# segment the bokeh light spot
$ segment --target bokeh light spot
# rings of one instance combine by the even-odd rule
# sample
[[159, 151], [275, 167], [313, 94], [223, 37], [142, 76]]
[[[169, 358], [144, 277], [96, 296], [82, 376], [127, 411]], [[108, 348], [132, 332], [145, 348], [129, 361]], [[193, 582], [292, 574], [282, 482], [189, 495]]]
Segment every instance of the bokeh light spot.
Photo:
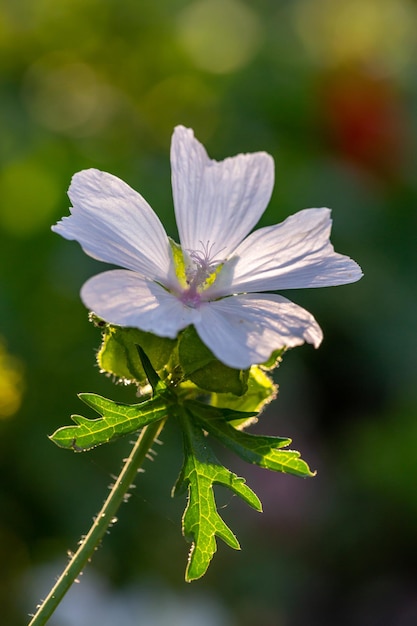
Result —
[[85, 63], [74, 61], [68, 61], [52, 55], [36, 62], [29, 69], [26, 75], [23, 87], [23, 95], [29, 111], [38, 123], [52, 131], [78, 137], [91, 135], [101, 130], [112, 116], [118, 105], [117, 93], [112, 87], [99, 79], [93, 69]]
[[185, 8], [181, 14], [178, 23], [178, 34], [182, 44], [193, 60], [196, 66], [207, 71], [220, 74], [232, 72], [242, 67], [250, 61], [258, 48], [261, 38], [261, 25], [258, 17], [252, 10], [237, 0], [198, 0]]
[[296, 30], [308, 54], [317, 62], [325, 66], [354, 62], [372, 62], [377, 61], [383, 65], [386, 70], [396, 71], [414, 58], [415, 52], [415, 34], [417, 26], [415, 9], [410, 0], [342, 0], [338, 2], [331, 0], [300, 0], [293, 5], [295, 25]]
[[10, 163], [0, 174], [0, 227], [10, 235], [20, 237], [28, 237], [47, 228], [53, 218], [54, 211], [57, 203], [62, 194], [62, 189], [54, 177], [52, 170], [31, 159]]
[[8, 353], [4, 341], [0, 338], [0, 419], [10, 417], [15, 414], [20, 407], [22, 399], [23, 389], [23, 375], [22, 366], [19, 360]]

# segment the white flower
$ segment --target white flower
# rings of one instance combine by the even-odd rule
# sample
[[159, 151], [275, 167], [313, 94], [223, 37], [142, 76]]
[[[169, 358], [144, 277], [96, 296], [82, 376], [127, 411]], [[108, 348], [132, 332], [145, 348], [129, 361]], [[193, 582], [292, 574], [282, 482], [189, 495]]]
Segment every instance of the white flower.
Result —
[[277, 348], [298, 346], [306, 341], [318, 347], [322, 339], [322, 331], [310, 313], [280, 295], [264, 293], [278, 290], [341, 285], [359, 280], [363, 273], [354, 261], [335, 252], [329, 240], [331, 225], [330, 210], [326, 208], [302, 210], [278, 225], [262, 228], [248, 235], [266, 208], [273, 190], [274, 166], [272, 157], [264, 152], [238, 155], [220, 162], [209, 159], [204, 148], [195, 138], [192, 130], [179, 126], [174, 131], [171, 148], [172, 182], [174, 204], [184, 263], [178, 262], [178, 255], [157, 216], [141, 195], [115, 176], [93, 169], [82, 171], [74, 176], [68, 193], [72, 204], [71, 214], [56, 224], [52, 229], [67, 239], [78, 241], [86, 253], [95, 259], [126, 268], [104, 272], [88, 280], [82, 288], [81, 296], [86, 307], [111, 324], [142, 329], [163, 337], [175, 338], [182, 329], [193, 324], [202, 340], [220, 361], [233, 368], [247, 368], [253, 364], [265, 362]]

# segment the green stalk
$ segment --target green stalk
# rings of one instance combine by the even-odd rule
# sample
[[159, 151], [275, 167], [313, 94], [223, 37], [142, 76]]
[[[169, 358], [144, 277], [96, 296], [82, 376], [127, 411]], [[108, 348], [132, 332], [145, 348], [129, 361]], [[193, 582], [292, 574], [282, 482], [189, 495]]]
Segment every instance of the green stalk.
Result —
[[150, 424], [143, 428], [129, 456], [126, 460], [121, 471], [102, 508], [96, 517], [87, 535], [83, 538], [77, 551], [71, 558], [68, 564], [45, 600], [40, 604], [36, 613], [33, 617], [28, 626], [44, 626], [52, 615], [66, 593], [87, 564], [113, 520], [117, 511], [134, 480], [139, 469], [143, 463], [152, 445], [164, 426], [166, 420], [164, 419]]

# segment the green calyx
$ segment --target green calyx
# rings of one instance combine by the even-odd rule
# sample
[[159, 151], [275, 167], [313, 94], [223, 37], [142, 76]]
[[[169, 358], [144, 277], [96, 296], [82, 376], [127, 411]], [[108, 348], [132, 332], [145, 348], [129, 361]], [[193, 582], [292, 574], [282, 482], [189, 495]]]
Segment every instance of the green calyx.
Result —
[[160, 337], [137, 329], [119, 327], [104, 323], [92, 316], [92, 321], [102, 328], [102, 343], [97, 355], [97, 361], [101, 371], [111, 375], [119, 381], [136, 385], [141, 395], [145, 395], [149, 392], [148, 379], [138, 353], [138, 346], [143, 350], [158, 375], [179, 398], [204, 398], [205, 402], [213, 406], [247, 412], [260, 412], [267, 403], [277, 396], [277, 388], [263, 366], [253, 366], [249, 369], [241, 370], [228, 367], [218, 360], [200, 339], [195, 329], [191, 326], [182, 331], [175, 340]]

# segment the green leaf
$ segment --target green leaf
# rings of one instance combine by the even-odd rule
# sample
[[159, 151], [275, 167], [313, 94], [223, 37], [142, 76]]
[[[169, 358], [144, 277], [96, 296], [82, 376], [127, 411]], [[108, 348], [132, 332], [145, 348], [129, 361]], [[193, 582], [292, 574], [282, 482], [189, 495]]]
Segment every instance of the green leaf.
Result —
[[58, 428], [49, 438], [58, 446], [79, 452], [88, 450], [99, 445], [112, 441], [124, 435], [132, 433], [152, 422], [159, 420], [167, 416], [168, 406], [166, 398], [160, 394], [148, 400], [134, 405], [127, 405], [114, 402], [95, 394], [83, 393], [78, 397], [103, 417], [96, 419], [90, 419], [77, 415], [70, 416], [76, 425]]
[[180, 416], [183, 429], [185, 458], [181, 472], [173, 491], [174, 496], [188, 490], [188, 502], [183, 517], [183, 535], [192, 542], [185, 577], [187, 581], [192, 581], [204, 575], [217, 548], [216, 536], [221, 538], [226, 544], [235, 549], [240, 549], [239, 543], [234, 534], [217, 512], [213, 489], [214, 484], [222, 485], [230, 489], [258, 511], [262, 511], [262, 505], [255, 493], [247, 486], [244, 479], [239, 477], [221, 465], [207, 444], [207, 440], [200, 428], [193, 423], [193, 418], [183, 410]]
[[194, 327], [190, 326], [184, 330], [180, 338], [178, 352], [178, 356], [184, 379], [190, 380], [203, 390], [216, 392], [229, 393], [240, 396], [247, 391], [248, 370], [239, 370], [231, 368], [218, 361], [214, 355], [200, 339]]
[[124, 381], [133, 381], [141, 386], [146, 384], [147, 376], [144, 370], [137, 349], [139, 345], [146, 354], [153, 368], [162, 379], [172, 353], [176, 345], [176, 340], [156, 336], [138, 329], [119, 327], [106, 324], [103, 329], [103, 341], [97, 356], [97, 362], [102, 371], [110, 374]]
[[291, 443], [291, 439], [272, 436], [266, 436], [254, 435], [237, 429], [230, 424], [223, 420], [201, 419], [201, 414], [194, 412], [195, 416], [205, 430], [238, 455], [245, 461], [267, 469], [303, 477], [311, 477], [315, 475], [310, 469], [306, 462], [301, 459], [299, 451], [287, 450], [281, 450]]

